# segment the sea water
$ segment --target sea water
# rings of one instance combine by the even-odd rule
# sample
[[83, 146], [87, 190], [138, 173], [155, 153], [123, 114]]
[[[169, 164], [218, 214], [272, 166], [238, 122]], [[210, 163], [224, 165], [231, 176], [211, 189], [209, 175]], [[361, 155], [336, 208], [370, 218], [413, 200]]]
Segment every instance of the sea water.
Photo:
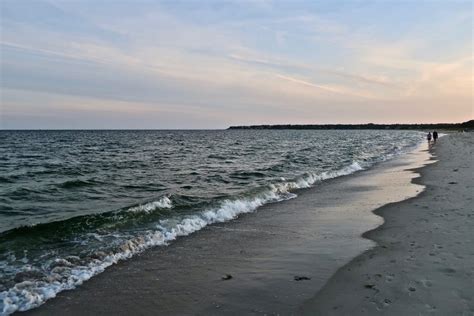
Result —
[[241, 214], [255, 211], [259, 206], [297, 197], [298, 189], [311, 187], [327, 179], [348, 175], [413, 149], [424, 138], [424, 134], [412, 131], [337, 130], [254, 130], [176, 131], [141, 130], [137, 131], [0, 131], [0, 314], [7, 314], [36, 307], [63, 290], [74, 288], [118, 261], [126, 259], [151, 247], [167, 245], [180, 236], [187, 236], [210, 224], [232, 220]]

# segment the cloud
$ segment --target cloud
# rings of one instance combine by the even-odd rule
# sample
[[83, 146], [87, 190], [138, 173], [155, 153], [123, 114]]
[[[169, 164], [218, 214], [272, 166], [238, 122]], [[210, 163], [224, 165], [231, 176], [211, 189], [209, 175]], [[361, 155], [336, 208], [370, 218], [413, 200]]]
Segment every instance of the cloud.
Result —
[[[176, 125], [185, 116], [197, 116], [203, 122], [215, 121], [215, 125], [251, 117], [275, 121], [289, 119], [305, 120], [310, 118], [342, 120], [336, 109], [354, 119], [362, 112], [375, 119], [396, 105], [408, 117], [412, 117], [413, 107], [422, 108], [427, 104], [446, 105], [448, 97], [457, 105], [456, 118], [472, 114], [472, 58], [462, 57], [472, 55], [472, 47], [464, 44], [461, 37], [453, 40], [449, 51], [440, 46], [434, 55], [428, 50], [435, 38], [428, 33], [400, 34], [393, 40], [391, 27], [375, 16], [371, 26], [356, 23], [347, 6], [320, 8], [317, 3], [304, 6], [270, 2], [254, 3], [224, 3], [218, 6], [207, 3], [166, 3], [144, 2], [137, 6], [122, 2], [118, 3], [102, 2], [91, 8], [85, 2], [53, 1], [53, 7], [46, 6], [31, 12], [29, 19], [21, 17], [21, 10], [16, 10], [16, 16], [2, 16], [2, 90], [17, 91], [2, 95], [2, 107], [12, 115], [19, 115], [17, 95], [24, 94], [22, 115], [49, 107], [55, 113], [70, 111], [89, 113], [116, 110], [118, 116], [127, 113], [145, 116], [150, 113], [174, 113]], [[473, 17], [464, 15], [457, 23], [464, 23]], [[40, 107], [36, 102], [39, 95], [44, 104]], [[362, 14], [366, 8], [356, 8]], [[52, 11], [56, 15], [47, 20]]]
[[472, 100], [473, 94], [473, 75], [472, 71], [473, 67], [473, 56], [469, 56], [445, 63], [428, 63], [421, 66], [418, 76], [414, 78], [412, 84], [406, 89], [405, 97], [416, 96], [414, 95], [431, 96], [434, 92], [436, 95], [454, 98], [463, 98]]
[[310, 87], [315, 88], [334, 94], [345, 96], [371, 99], [375, 98], [372, 95], [360, 92], [352, 91], [344, 87], [337, 86], [327, 85], [316, 84], [311, 82], [295, 78], [278, 74], [277, 77], [287, 80], [291, 82]]

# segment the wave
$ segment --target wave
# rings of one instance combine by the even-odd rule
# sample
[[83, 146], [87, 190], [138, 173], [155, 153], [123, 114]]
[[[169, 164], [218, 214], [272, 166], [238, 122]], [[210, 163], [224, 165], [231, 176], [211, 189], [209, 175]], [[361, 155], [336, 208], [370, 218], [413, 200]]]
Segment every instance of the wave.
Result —
[[0, 176], [0, 183], [14, 183], [14, 181], [8, 177], [4, 176]]
[[88, 186], [92, 186], [96, 184], [96, 182], [92, 180], [70, 180], [62, 183], [58, 184], [58, 187], [66, 189], [71, 189], [83, 187]]
[[149, 213], [154, 211], [158, 209], [168, 209], [173, 207], [172, 201], [167, 197], [165, 196], [158, 200], [159, 201], [154, 201], [144, 204], [136, 205], [138, 206], [128, 208], [127, 211], [130, 212], [141, 213], [139, 212]]
[[[112, 214], [99, 214], [86, 216], [80, 220], [88, 225], [94, 224], [92, 232], [85, 234], [91, 240], [87, 242], [107, 243], [111, 240], [117, 244], [112, 250], [104, 251], [97, 251], [83, 258], [69, 255], [63, 258], [55, 258], [46, 271], [38, 271], [31, 267], [16, 273], [15, 278], [18, 282], [8, 289], [0, 293], [0, 302], [3, 302], [3, 314], [7, 315], [16, 311], [24, 311], [38, 306], [62, 291], [72, 289], [121, 260], [125, 260], [151, 247], [167, 245], [178, 237], [186, 236], [200, 230], [206, 226], [232, 220], [243, 214], [252, 212], [265, 204], [278, 202], [298, 197], [294, 190], [312, 187], [317, 182], [350, 174], [365, 168], [360, 162], [354, 162], [338, 170], [319, 173], [308, 173], [289, 182], [281, 178], [281, 182], [271, 184], [248, 196], [243, 196], [223, 200], [214, 207], [208, 207], [197, 213], [156, 220], [154, 226], [136, 235], [122, 235], [115, 233], [99, 234], [93, 231], [101, 231], [102, 226], [114, 227], [112, 221], [117, 221], [121, 224], [130, 216], [138, 215], [151, 216], [156, 211], [166, 209], [172, 209], [174, 205], [170, 197], [163, 197], [158, 200], [126, 208]], [[42, 234], [45, 229], [38, 226], [20, 229], [39, 229]], [[62, 223], [66, 227], [72, 226], [67, 221], [77, 220], [73, 218]], [[41, 226], [47, 226], [55, 223], [48, 223]]]

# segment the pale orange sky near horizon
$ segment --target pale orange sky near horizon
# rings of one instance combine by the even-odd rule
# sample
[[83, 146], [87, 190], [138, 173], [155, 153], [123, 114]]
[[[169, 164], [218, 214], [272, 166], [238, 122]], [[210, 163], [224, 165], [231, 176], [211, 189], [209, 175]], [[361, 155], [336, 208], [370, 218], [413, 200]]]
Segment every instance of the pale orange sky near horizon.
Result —
[[17, 1], [6, 0], [1, 2], [1, 85], [0, 128], [225, 128], [232, 125], [270, 124], [379, 123], [416, 123], [461, 122], [473, 119], [473, 7], [470, 1], [397, 2], [345, 1], [338, 2], [240, 1], [213, 2], [209, 1], [158, 2], [145, 0], [116, 2], [96, 1], [92, 7], [90, 1], [33, 0]]

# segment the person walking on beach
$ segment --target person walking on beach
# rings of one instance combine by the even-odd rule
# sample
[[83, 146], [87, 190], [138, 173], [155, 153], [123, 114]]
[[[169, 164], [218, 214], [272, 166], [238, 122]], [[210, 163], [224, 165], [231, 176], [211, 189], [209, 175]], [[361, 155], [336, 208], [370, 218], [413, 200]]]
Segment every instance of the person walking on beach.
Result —
[[427, 136], [428, 143], [430, 143], [432, 138], [432, 135], [430, 131]]
[[436, 142], [438, 138], [438, 134], [437, 131], [433, 131], [433, 141]]

